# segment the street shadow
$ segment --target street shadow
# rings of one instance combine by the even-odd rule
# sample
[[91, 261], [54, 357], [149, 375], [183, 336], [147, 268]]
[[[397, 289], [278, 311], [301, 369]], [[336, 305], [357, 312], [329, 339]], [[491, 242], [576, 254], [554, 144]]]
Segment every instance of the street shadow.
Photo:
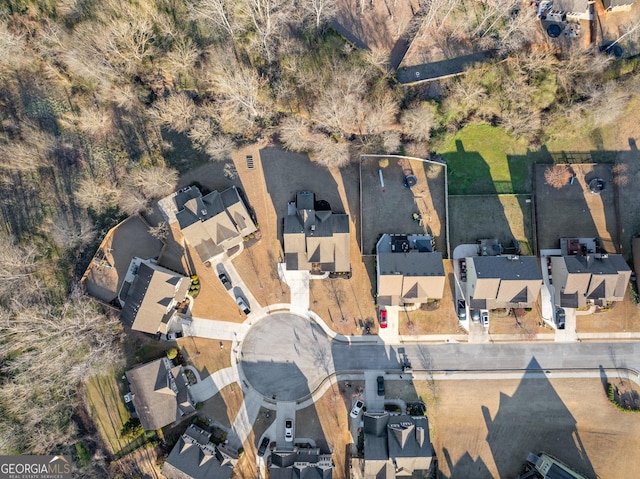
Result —
[[344, 213], [345, 211], [336, 183], [328, 169], [311, 161], [307, 155], [290, 152], [279, 148], [269, 147], [259, 151], [267, 189], [270, 198], [278, 218], [277, 230], [278, 240], [283, 241], [283, 226], [284, 218], [287, 214], [288, 202], [295, 201], [297, 192], [302, 191], [309, 191], [315, 194], [315, 200], [328, 202], [333, 213]]
[[[525, 375], [511, 396], [501, 393], [498, 409], [493, 415], [486, 406], [481, 406], [488, 432], [486, 439], [491, 451], [500, 478], [504, 479], [517, 476], [529, 453], [537, 454], [542, 451], [550, 454], [586, 477], [597, 477], [582, 443], [576, 420], [555, 390], [536, 358], [532, 357], [527, 366]], [[545, 398], [541, 401], [531, 401], [531, 397]]]

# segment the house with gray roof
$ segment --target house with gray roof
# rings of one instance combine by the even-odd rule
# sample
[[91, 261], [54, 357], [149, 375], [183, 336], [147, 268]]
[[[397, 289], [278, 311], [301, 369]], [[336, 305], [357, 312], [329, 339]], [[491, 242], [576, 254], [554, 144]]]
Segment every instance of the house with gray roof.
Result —
[[466, 258], [467, 276], [467, 297], [471, 308], [478, 309], [519, 308], [529, 308], [536, 302], [542, 285], [542, 275], [537, 257], [531, 256], [509, 255], [499, 256], [478, 256]]
[[231, 476], [233, 469], [237, 462], [238, 456], [222, 446], [217, 446], [210, 441], [211, 434], [194, 425], [190, 425], [180, 438], [165, 461], [161, 472], [168, 479], [227, 479]]
[[134, 330], [152, 334], [167, 334], [175, 324], [175, 329], [181, 329], [176, 313], [176, 305], [187, 298], [191, 283], [190, 279], [160, 266], [154, 261], [134, 258], [131, 263], [120, 290], [118, 294], [118, 298], [123, 309], [120, 317], [124, 324]]
[[258, 230], [236, 187], [231, 187], [221, 192], [214, 191], [204, 196], [196, 186], [189, 186], [159, 201], [159, 207], [169, 224], [177, 222], [187, 242], [194, 247], [203, 264], [215, 257], [243, 244], [243, 238]]
[[429, 434], [427, 417], [416, 417], [405, 415], [391, 415], [387, 412], [379, 413], [366, 412], [363, 416], [364, 426], [364, 479], [389, 479], [405, 477], [427, 477], [434, 466], [434, 453]]
[[269, 471], [269, 479], [331, 479], [333, 471], [334, 465], [331, 454], [321, 454], [319, 448], [304, 449], [294, 448], [294, 450], [275, 450], [270, 454], [271, 464]]
[[283, 233], [286, 268], [290, 270], [304, 270], [316, 273], [329, 272], [350, 272], [350, 230], [349, 215], [333, 213], [326, 202], [316, 202], [314, 193], [307, 191], [299, 191], [296, 196], [296, 201], [289, 204], [288, 213], [284, 220], [284, 228]]
[[588, 252], [584, 255], [581, 248], [574, 254], [551, 257], [551, 268], [552, 282], [555, 292], [555, 302], [557, 306], [571, 308], [584, 308], [591, 305], [604, 306], [613, 301], [623, 301], [631, 275], [631, 269], [620, 254], [592, 253]]
[[195, 404], [191, 397], [188, 384], [188, 380], [181, 366], [174, 366], [166, 357], [151, 362], [137, 366], [125, 373], [128, 382], [133, 404], [142, 426], [146, 430], [156, 430], [182, 419], [195, 411]]
[[407, 304], [424, 303], [430, 300], [442, 298], [445, 284], [445, 275], [442, 254], [433, 250], [430, 235], [412, 235], [384, 234], [377, 244], [377, 263], [376, 267], [377, 283], [377, 304], [383, 306], [395, 306]]

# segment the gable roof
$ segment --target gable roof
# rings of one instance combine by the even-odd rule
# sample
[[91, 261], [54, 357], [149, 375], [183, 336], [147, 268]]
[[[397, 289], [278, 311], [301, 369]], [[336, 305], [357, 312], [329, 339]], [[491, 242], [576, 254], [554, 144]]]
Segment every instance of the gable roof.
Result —
[[139, 417], [141, 424], [145, 430], [154, 430], [159, 429], [180, 419], [195, 410], [188, 388], [188, 381], [181, 367], [173, 367], [168, 358], [161, 358], [152, 362], [140, 365], [130, 370], [125, 373], [133, 396], [132, 402]]
[[255, 232], [257, 229], [250, 215], [235, 186], [221, 192], [215, 191], [203, 196], [197, 187], [191, 186], [174, 194], [175, 208], [165, 200], [160, 201], [162, 209], [172, 209], [164, 214], [170, 219], [175, 218], [185, 238], [195, 249], [203, 262], [241, 243], [243, 237]]
[[269, 469], [269, 477], [272, 479], [331, 479], [334, 466], [330, 454], [321, 454], [319, 448], [311, 449], [296, 449], [290, 451], [274, 450], [271, 455], [271, 466]]
[[185, 298], [190, 286], [189, 279], [160, 267], [154, 263], [146, 262], [141, 262], [137, 268], [137, 274], [130, 285], [124, 284], [121, 294], [124, 305], [120, 317], [125, 324], [133, 329], [151, 334], [166, 333], [166, 326], [173, 313], [173, 304]]
[[311, 270], [314, 264], [320, 265], [320, 270], [331, 272], [345, 272], [350, 271], [350, 231], [349, 216], [345, 214], [338, 214], [328, 210], [315, 210], [315, 196], [312, 192], [300, 191], [296, 197], [296, 210], [284, 217], [283, 239], [287, 269], [294, 270]]
[[407, 253], [403, 252], [381, 253], [377, 254], [378, 268], [378, 299], [384, 299], [384, 304], [393, 305], [404, 303], [417, 303], [424, 302], [430, 299], [441, 299], [444, 291], [445, 277], [442, 254], [438, 252], [420, 252], [416, 250]]
[[542, 276], [537, 257], [529, 256], [505, 255], [507, 256], [479, 256], [466, 258], [467, 264], [467, 284], [469, 289], [470, 305], [475, 308], [484, 308], [491, 309], [503, 307], [518, 307], [532, 304], [538, 297], [542, 283]]
[[162, 474], [169, 479], [228, 479], [231, 475], [237, 460], [236, 456], [210, 442], [210, 434], [194, 425], [190, 425], [178, 441], [167, 458], [162, 469]]

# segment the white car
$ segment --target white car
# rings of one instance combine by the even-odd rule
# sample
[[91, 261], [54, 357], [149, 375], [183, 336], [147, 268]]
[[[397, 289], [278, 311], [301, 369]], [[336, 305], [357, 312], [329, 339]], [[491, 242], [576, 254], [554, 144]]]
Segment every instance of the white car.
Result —
[[288, 442], [292, 442], [293, 440], [293, 420], [288, 418], [285, 422], [285, 441]]
[[358, 399], [353, 406], [350, 415], [353, 418], [357, 418], [359, 415], [361, 411], [364, 404], [362, 400]]
[[489, 326], [489, 314], [488, 310], [484, 309], [483, 308], [480, 312], [481, 320], [483, 327], [488, 328]]

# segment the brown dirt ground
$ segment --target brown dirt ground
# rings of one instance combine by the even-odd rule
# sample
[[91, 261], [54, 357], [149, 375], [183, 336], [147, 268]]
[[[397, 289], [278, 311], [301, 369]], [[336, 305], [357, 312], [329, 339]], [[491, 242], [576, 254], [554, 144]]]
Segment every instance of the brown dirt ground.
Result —
[[588, 315], [578, 315], [576, 318], [578, 332], [619, 332], [640, 331], [640, 307], [631, 300], [630, 295], [630, 285], [629, 285], [623, 301], [614, 303], [613, 307], [609, 311], [603, 312], [599, 312]]
[[155, 447], [151, 445], [142, 447], [118, 460], [111, 463], [109, 467], [110, 475], [115, 478], [118, 474], [131, 478], [136, 477], [146, 479], [163, 479], [166, 477], [160, 473], [159, 459], [163, 454], [159, 447]]
[[[177, 344], [179, 349], [187, 362], [195, 367], [199, 372], [202, 380], [216, 371], [231, 366], [231, 359], [230, 357], [232, 344], [231, 341], [220, 341], [206, 338], [188, 337], [178, 339]], [[220, 349], [220, 343], [224, 345]]]
[[240, 387], [237, 383], [233, 383], [223, 388], [218, 394], [203, 402], [198, 408], [199, 413], [216, 421], [226, 427], [230, 427], [233, 423], [238, 412], [242, 406], [244, 396]]
[[516, 477], [528, 453], [546, 451], [589, 477], [609, 477], [640, 477], [640, 462], [628, 460], [635, 456], [640, 444], [640, 415], [620, 412], [609, 403], [600, 379], [573, 379], [553, 380], [532, 379], [520, 381], [438, 381], [433, 387], [425, 382], [414, 381], [418, 394], [426, 400], [432, 442], [439, 460], [440, 478], [475, 478]]
[[437, 310], [429, 311], [425, 311], [420, 309], [406, 313], [402, 311], [399, 312], [399, 334], [404, 335], [445, 334], [464, 334], [465, 330], [460, 326], [456, 313], [453, 306], [453, 286], [451, 283], [454, 279], [452, 262], [445, 259], [444, 264], [446, 278], [443, 297]]
[[352, 442], [352, 438], [349, 428], [349, 411], [351, 407], [354, 392], [364, 386], [364, 382], [351, 381], [351, 388], [346, 388], [344, 382], [340, 382], [329, 390], [312, 406], [296, 412], [296, 431], [297, 435], [315, 440], [319, 447], [325, 447], [333, 453], [333, 459], [336, 465], [332, 475], [336, 479], [343, 479], [347, 477], [345, 468], [346, 452]]
[[553, 331], [545, 327], [541, 315], [541, 300], [540, 296], [534, 305], [531, 312], [526, 312], [522, 315], [518, 314], [517, 323], [513, 312], [507, 316], [503, 317], [498, 317], [490, 312], [490, 334], [521, 334], [525, 340], [532, 335], [540, 333], [551, 333]]

